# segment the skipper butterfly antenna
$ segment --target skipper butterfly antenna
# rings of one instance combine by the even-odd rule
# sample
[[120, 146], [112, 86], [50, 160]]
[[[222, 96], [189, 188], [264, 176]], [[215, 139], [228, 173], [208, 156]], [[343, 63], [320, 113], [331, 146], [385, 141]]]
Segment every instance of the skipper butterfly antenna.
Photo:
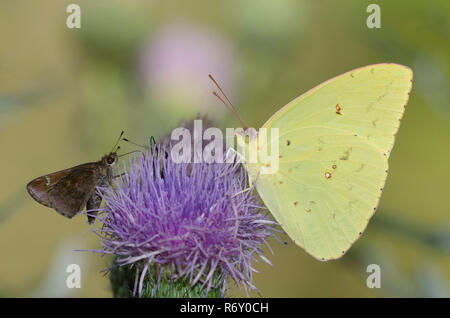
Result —
[[118, 155], [119, 158], [123, 156], [138, 152], [140, 153], [144, 153], [142, 151], [138, 150], [133, 150], [135, 151], [128, 152], [124, 154]]
[[153, 148], [156, 144], [156, 141], [154, 137], [152, 135], [150, 138], [150, 148], [153, 149]]
[[121, 139], [129, 143], [142, 148], [147, 150], [149, 149], [148, 147], [134, 142], [126, 138]]
[[124, 129], [120, 134], [118, 139], [116, 141], [111, 151], [112, 152], [117, 152], [120, 147], [116, 148], [118, 149], [115, 148], [119, 145], [118, 144], [120, 141], [124, 133]]

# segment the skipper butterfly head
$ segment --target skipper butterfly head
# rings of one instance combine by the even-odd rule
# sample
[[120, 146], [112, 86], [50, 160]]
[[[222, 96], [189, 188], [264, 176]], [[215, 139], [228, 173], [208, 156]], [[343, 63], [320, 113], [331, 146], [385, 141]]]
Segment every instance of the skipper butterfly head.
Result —
[[103, 156], [100, 162], [105, 166], [112, 166], [116, 164], [118, 160], [119, 157], [117, 153], [120, 149], [119, 143], [122, 139], [122, 137], [124, 133], [124, 131], [122, 131], [119, 136], [119, 137], [115, 143], [114, 146], [111, 151], [108, 155]]
[[101, 162], [106, 166], [112, 166], [117, 163], [119, 155], [115, 152], [111, 152], [111, 153], [102, 157]]

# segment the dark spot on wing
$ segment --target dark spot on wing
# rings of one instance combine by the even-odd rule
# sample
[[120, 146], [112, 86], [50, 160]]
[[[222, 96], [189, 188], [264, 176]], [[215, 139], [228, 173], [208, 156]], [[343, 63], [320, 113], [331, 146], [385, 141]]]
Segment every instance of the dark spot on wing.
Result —
[[377, 98], [377, 101], [381, 101], [388, 93], [387, 92]]
[[376, 122], [380, 119], [378, 118], [373, 121], [372, 122], [373, 127], [376, 128]]
[[348, 159], [350, 155], [351, 150], [352, 152], [352, 148], [350, 148], [338, 159], [341, 160], [348, 160]]
[[338, 115], [342, 115], [341, 111], [342, 109], [338, 103], [337, 103], [335, 107], [336, 109], [336, 114]]
[[291, 141], [289, 140], [286, 141], [287, 146], [289, 146], [291, 143]]

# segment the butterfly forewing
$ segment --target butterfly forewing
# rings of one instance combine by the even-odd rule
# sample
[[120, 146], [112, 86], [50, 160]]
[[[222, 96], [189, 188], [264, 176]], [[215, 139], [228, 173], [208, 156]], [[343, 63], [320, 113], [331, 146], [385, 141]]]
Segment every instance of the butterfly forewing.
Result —
[[[101, 203], [101, 198], [95, 194], [96, 186], [108, 186], [111, 178], [111, 167], [105, 165], [101, 161], [84, 164], [36, 178], [27, 185], [27, 190], [32, 197], [38, 202], [46, 206], [54, 209], [61, 214], [69, 218], [71, 218], [79, 212], [83, 210], [85, 206], [89, 209], [98, 209]], [[91, 224], [93, 220], [93, 217], [88, 217]]]
[[95, 169], [90, 169], [89, 165], [82, 168], [74, 168], [69, 174], [58, 181], [52, 189], [48, 191], [48, 196], [53, 208], [60, 213], [70, 218], [82, 210], [95, 191], [96, 181], [96, 176]]
[[27, 184], [27, 190], [34, 200], [48, 207], [53, 207], [48, 196], [48, 191], [52, 189], [55, 185], [59, 181], [66, 176], [71, 172], [72, 168], [70, 168], [36, 178]]

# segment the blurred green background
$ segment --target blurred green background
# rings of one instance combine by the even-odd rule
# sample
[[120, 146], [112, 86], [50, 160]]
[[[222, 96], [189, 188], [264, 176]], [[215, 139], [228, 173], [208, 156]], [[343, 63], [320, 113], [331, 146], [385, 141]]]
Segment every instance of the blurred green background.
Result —
[[[414, 72], [413, 90], [390, 160], [390, 172], [380, 206], [363, 236], [341, 260], [323, 263], [316, 261], [282, 234], [281, 239], [288, 242], [287, 247], [272, 239], [273, 255], [267, 254], [274, 266], [258, 263], [255, 283], [263, 297], [450, 297], [450, 209], [448, 204], [450, 175], [450, 1], [376, 1], [381, 8], [381, 29], [369, 29], [366, 25], [368, 1], [233, 0], [227, 1], [117, 1], [107, 0], [77, 1], [81, 8], [81, 29], [69, 29], [66, 25], [68, 1], [50, 1], [1, 0], [0, 5], [0, 196], [0, 297], [111, 297], [109, 280], [98, 272], [110, 265], [111, 258], [73, 250], [99, 248], [99, 241], [89, 230], [84, 216], [67, 219], [33, 201], [26, 192], [25, 185], [35, 177], [99, 158], [109, 150], [122, 129], [129, 139], [146, 144], [151, 135], [161, 139], [183, 120], [191, 119], [197, 114], [208, 114], [222, 127], [237, 127], [240, 123], [211, 95], [212, 83], [207, 79], [210, 72], [218, 80], [249, 126], [259, 127], [278, 109], [303, 92], [332, 77], [360, 66], [382, 62], [394, 62], [410, 66]], [[66, 288], [66, 266], [73, 262], [82, 267], [82, 289]], [[368, 289], [366, 267], [373, 263], [381, 265], [381, 289]], [[133, 146], [122, 143], [123, 151], [134, 150]], [[233, 296], [245, 296], [233, 290]]]

